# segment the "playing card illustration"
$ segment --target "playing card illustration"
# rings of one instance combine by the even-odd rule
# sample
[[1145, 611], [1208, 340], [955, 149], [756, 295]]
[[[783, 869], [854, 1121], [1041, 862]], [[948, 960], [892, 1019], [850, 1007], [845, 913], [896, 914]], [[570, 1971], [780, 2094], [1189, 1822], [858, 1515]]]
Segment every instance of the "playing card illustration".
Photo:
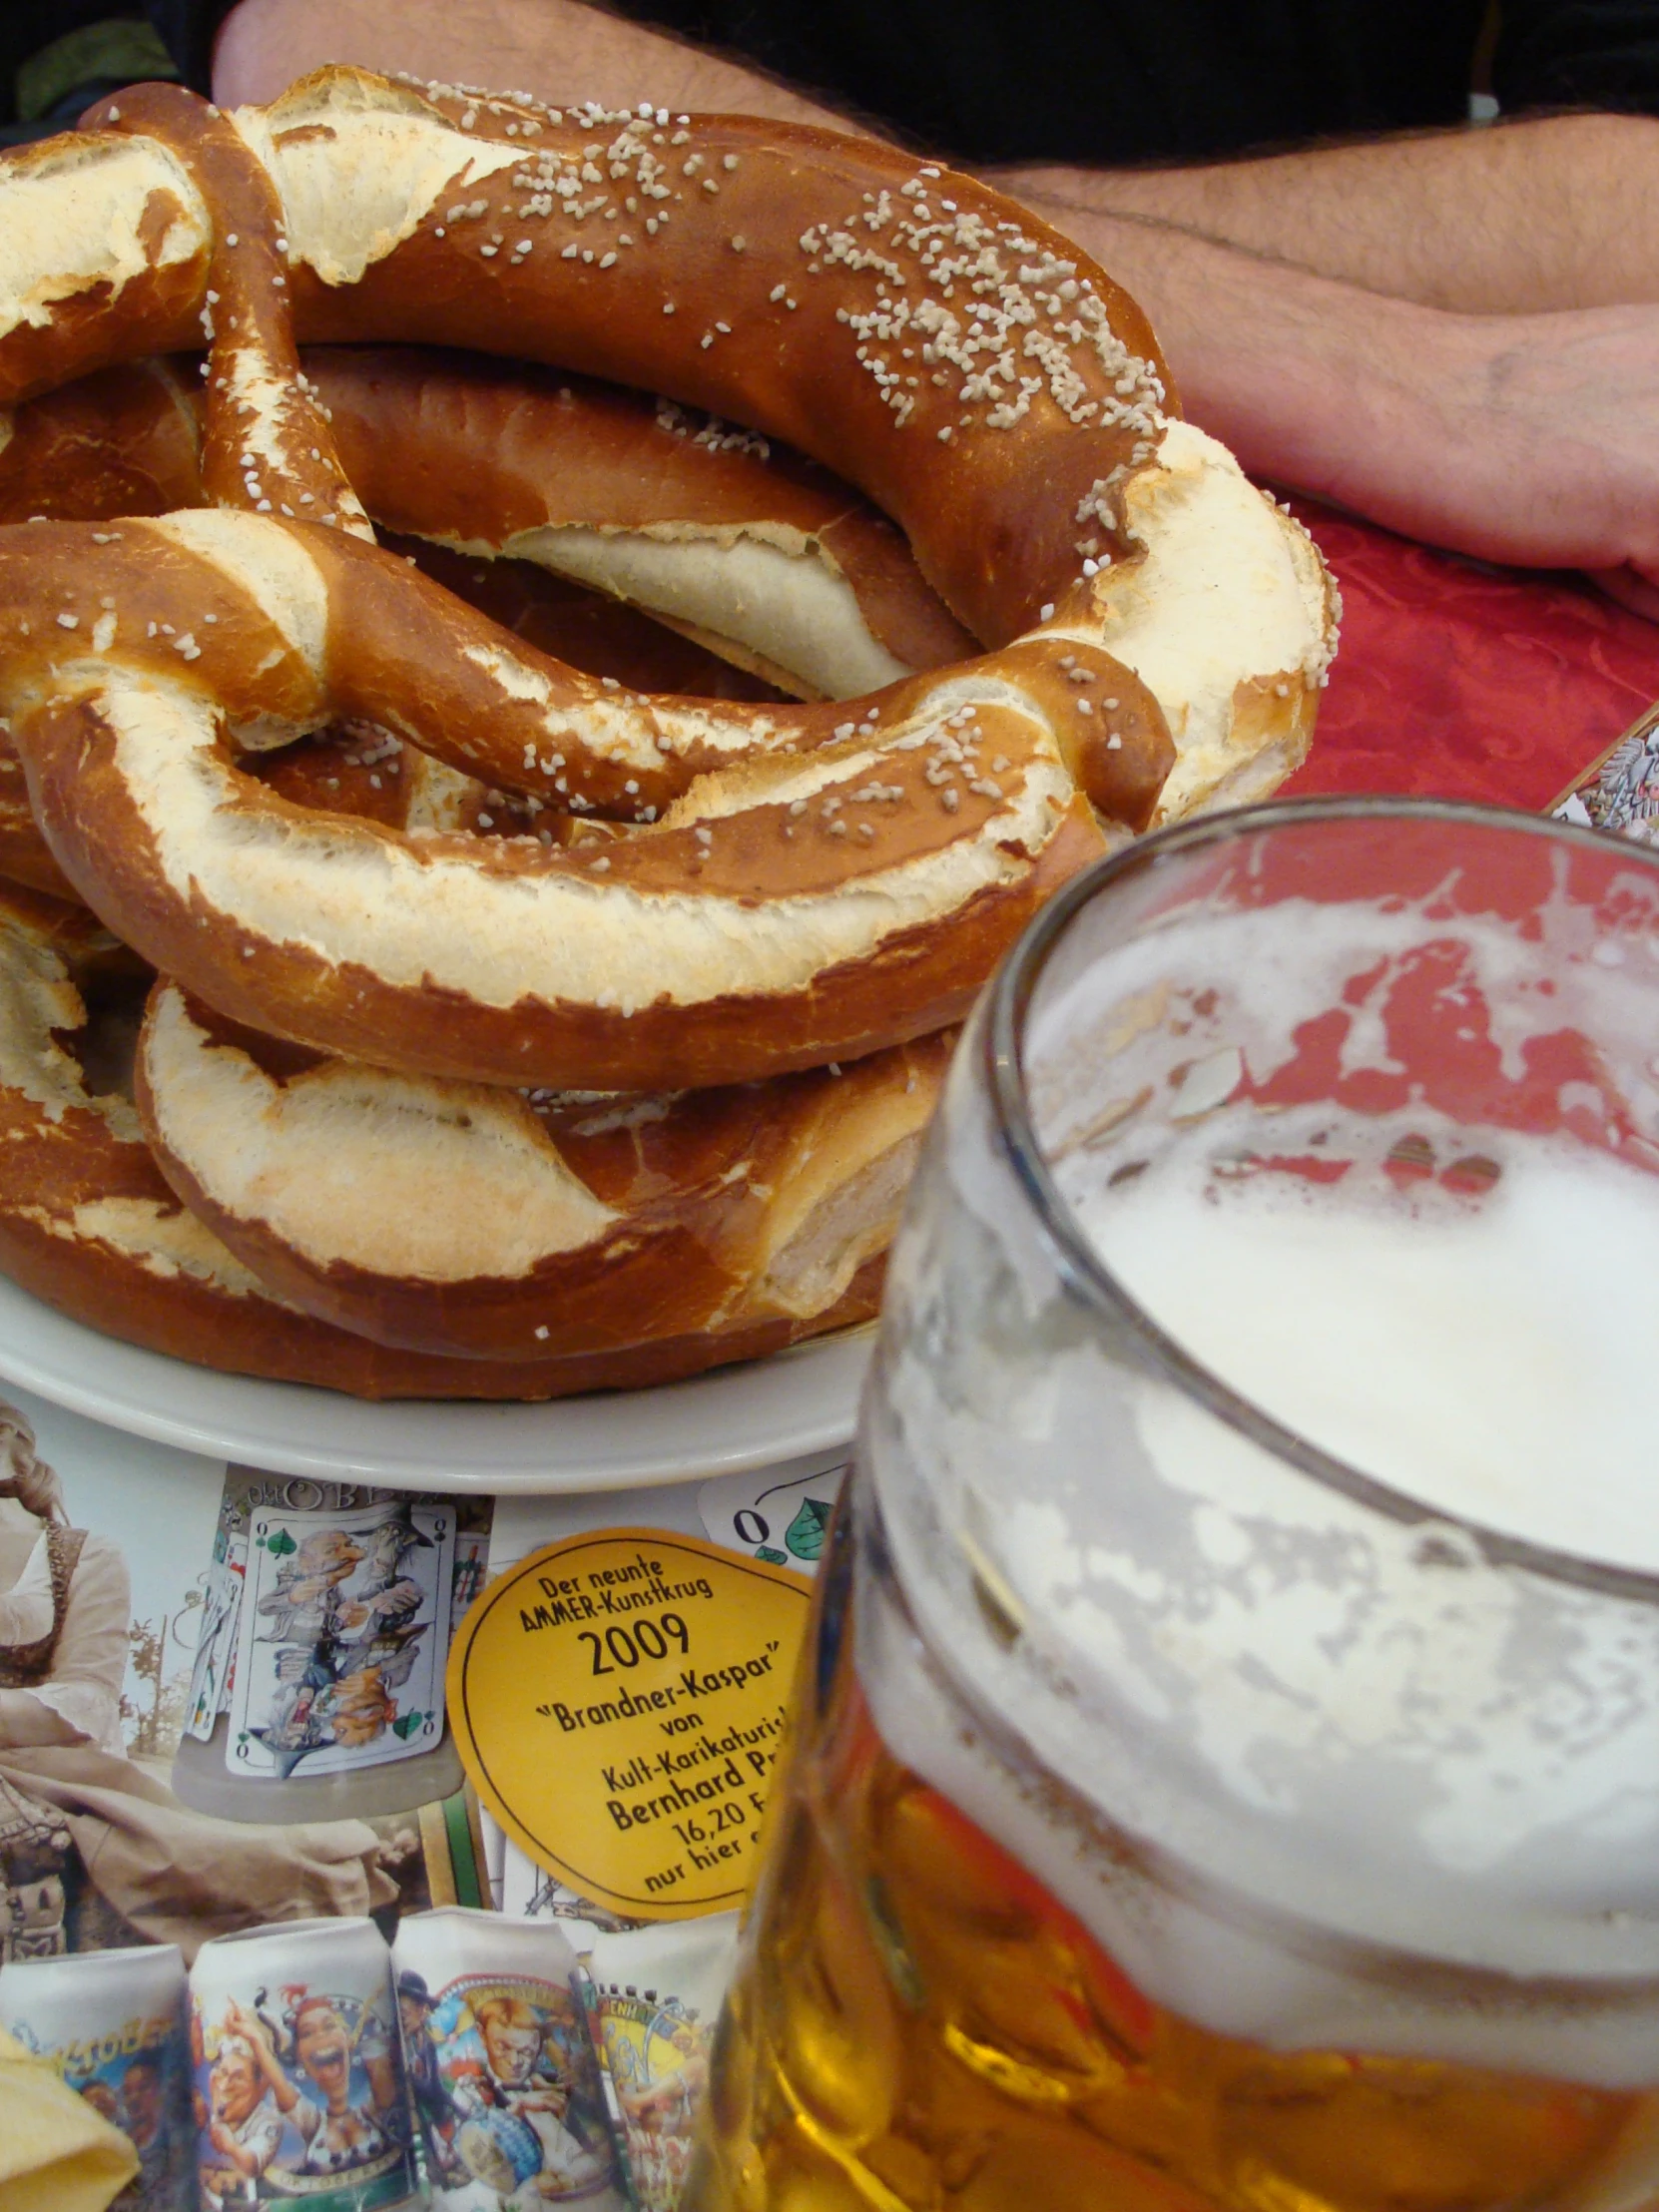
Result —
[[352, 1511], [298, 1511], [263, 1507], [252, 1514], [226, 1757], [232, 1771], [241, 1775], [309, 1778], [419, 1755], [443, 1736], [443, 1674], [449, 1638], [454, 1560], [454, 1514], [448, 1507], [399, 1497]]
[[222, 1519], [208, 1585], [192, 1673], [187, 1733], [205, 1742], [211, 1739], [219, 1713], [228, 1710], [234, 1673], [241, 1598], [246, 1571], [248, 1544], [246, 1532], [229, 1530]]
[[1659, 844], [1659, 710], [1649, 708], [1554, 811], [1556, 820], [1619, 833], [1641, 843]]
[[780, 1481], [768, 1470], [710, 1479], [699, 1487], [699, 1511], [711, 1539], [761, 1560], [811, 1573], [815, 1569], [827, 1536], [830, 1519], [845, 1468], [844, 1464]]
[[481, 1592], [487, 1578], [489, 1531], [487, 1526], [458, 1527], [455, 1536], [453, 1586], [450, 1606], [449, 1625], [451, 1638], [455, 1634], [469, 1606]]

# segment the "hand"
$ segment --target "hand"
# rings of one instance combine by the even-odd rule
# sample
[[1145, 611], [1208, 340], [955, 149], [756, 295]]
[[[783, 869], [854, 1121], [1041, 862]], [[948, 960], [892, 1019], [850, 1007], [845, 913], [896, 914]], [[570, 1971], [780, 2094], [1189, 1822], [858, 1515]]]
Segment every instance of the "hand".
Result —
[[515, 2100], [515, 2109], [522, 2111], [545, 2111], [562, 2120], [568, 2105], [568, 2097], [563, 2091], [548, 2089], [520, 2092]]
[[226, 2028], [249, 2042], [259, 2054], [272, 2052], [271, 2036], [264, 2020], [234, 1997], [229, 1997], [226, 2004]]

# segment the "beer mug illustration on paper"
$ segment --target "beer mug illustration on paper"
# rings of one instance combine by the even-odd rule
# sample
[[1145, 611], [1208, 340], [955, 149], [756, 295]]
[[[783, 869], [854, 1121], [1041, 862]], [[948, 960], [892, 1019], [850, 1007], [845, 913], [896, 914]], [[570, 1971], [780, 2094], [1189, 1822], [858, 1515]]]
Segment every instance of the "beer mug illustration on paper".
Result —
[[633, 1931], [601, 1934], [580, 1979], [591, 2027], [602, 2060], [608, 2097], [624, 2148], [636, 2212], [677, 2212], [690, 2164], [697, 2125], [707, 2092], [714, 2026], [734, 1962], [738, 1916], [730, 1912]]
[[1659, 1488], [1641, 1376], [1659, 1336], [1659, 852], [1541, 820], [1434, 803], [1315, 801], [1213, 817], [1133, 846], [1065, 889], [1026, 932], [965, 1030], [895, 1246], [851, 1473], [821, 1569], [792, 1742], [717, 2048], [686, 2212], [1561, 2212], [1659, 2203]]
[[177, 1945], [151, 1945], [10, 1961], [0, 1968], [0, 2024], [30, 2050], [48, 2059], [89, 2104], [128, 2136], [139, 2158], [140, 2172], [115, 2201], [120, 2212], [196, 2212], [194, 2144], [190, 2118], [190, 2058], [185, 1967]]
[[392, 1954], [406, 2071], [432, 2199], [439, 2212], [526, 2212], [560, 2202], [580, 2203], [586, 2212], [622, 2212], [615, 2153], [584, 2016], [572, 1983], [577, 1956], [556, 1925], [514, 1922], [490, 1912], [447, 1907], [404, 1919]]
[[378, 2212], [414, 2201], [416, 2179], [386, 1944], [367, 1919], [300, 1921], [214, 1939], [201, 1948], [191, 1975], [200, 2197], [205, 2212], [303, 2200], [311, 2212]]

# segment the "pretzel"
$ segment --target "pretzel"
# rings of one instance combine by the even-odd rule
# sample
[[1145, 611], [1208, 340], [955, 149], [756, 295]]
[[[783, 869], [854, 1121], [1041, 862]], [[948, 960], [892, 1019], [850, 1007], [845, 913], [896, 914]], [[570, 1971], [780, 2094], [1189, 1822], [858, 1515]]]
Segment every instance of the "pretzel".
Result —
[[[925, 666], [957, 657], [963, 636], [915, 572], [901, 538], [843, 487], [751, 438], [606, 386], [415, 350], [314, 348], [302, 357], [375, 522], [429, 533], [394, 542], [446, 588], [554, 655], [634, 689], [691, 691], [701, 696], [777, 697], [769, 682], [746, 682], [736, 667], [781, 680], [794, 693], [855, 689], [859, 669]], [[146, 361], [99, 372], [12, 409], [0, 433], [0, 522], [45, 517], [91, 521], [160, 513], [202, 504], [200, 394], [165, 361]], [[0, 736], [0, 875], [72, 901], [76, 896], [35, 826], [15, 750]], [[622, 551], [605, 584], [622, 599], [631, 583], [672, 631], [551, 572], [593, 569], [593, 549]], [[750, 624], [748, 646], [717, 635], [710, 625], [751, 614], [758, 570], [771, 621]], [[523, 541], [532, 514], [541, 561], [532, 564]], [[328, 806], [324, 788], [284, 794]], [[389, 809], [358, 805], [349, 810], [394, 819]], [[735, 549], [744, 561], [735, 581], [726, 575]]]
[[[509, 366], [423, 348], [312, 347], [300, 364], [323, 405], [344, 469], [375, 524], [490, 560], [525, 561], [643, 607], [700, 645], [800, 698], [843, 697], [970, 654], [974, 644], [920, 579], [903, 537], [845, 486], [761, 438], [667, 402], [521, 362]], [[202, 503], [200, 392], [166, 363], [151, 361], [101, 372], [15, 408], [0, 448], [0, 520], [157, 514]]]
[[[125, 92], [80, 134], [0, 164], [0, 403], [14, 409], [0, 498], [22, 500], [56, 450], [115, 517], [0, 525], [0, 690], [52, 869], [156, 969], [131, 1103], [47, 1088], [46, 1120], [98, 1141], [95, 1182], [0, 1191], [0, 1266], [101, 1325], [183, 1341], [187, 1307], [222, 1365], [320, 1377], [363, 1391], [530, 1395], [673, 1375], [778, 1345], [865, 1310], [954, 1020], [1035, 905], [1106, 843], [1172, 813], [1269, 788], [1305, 751], [1332, 641], [1334, 598], [1309, 541], [1171, 409], [1145, 321], [1101, 273], [988, 189], [867, 144], [742, 120], [558, 111], [333, 69], [231, 119], [171, 87]], [[369, 516], [427, 541], [440, 574], [477, 560], [511, 592], [523, 558], [637, 601], [804, 700], [675, 697], [580, 672], [431, 582], [375, 536]], [[23, 1099], [76, 1023], [60, 989], [55, 1022], [22, 1020]], [[134, 360], [208, 341], [199, 405]], [[903, 530], [900, 541], [773, 439], [846, 475]], [[515, 369], [374, 350], [479, 339]], [[665, 395], [647, 403], [581, 380], [622, 380]], [[158, 1273], [186, 1290], [139, 1314]]]
[[145, 1135], [168, 1182], [264, 1283], [320, 1318], [409, 1350], [509, 1360], [588, 1353], [781, 1318], [809, 1320], [835, 1307], [866, 1262], [885, 1249], [953, 1041], [948, 1035], [741, 1091], [713, 1089], [679, 1095], [527, 1099], [505, 1088], [433, 1082], [287, 1048], [232, 1028], [164, 981], [152, 995], [138, 1052], [137, 1094]]
[[849, 1326], [871, 1318], [879, 1292], [880, 1260], [862, 1266], [836, 1304], [807, 1321], [789, 1316], [573, 1358], [514, 1361], [436, 1358], [385, 1347], [314, 1319], [273, 1293], [175, 1196], [143, 1142], [127, 1088], [133, 1028], [122, 997], [98, 1009], [112, 980], [130, 994], [133, 964], [115, 939], [81, 911], [0, 885], [0, 1271], [74, 1319], [136, 1345], [223, 1371], [343, 1390], [366, 1397], [535, 1399], [675, 1380], [713, 1367], [772, 1354], [821, 1329]]
[[[1105, 636], [1167, 664], [1188, 649], [1195, 601], [1212, 636], [1184, 800], [1241, 784], [1241, 760], [1277, 776], [1303, 743], [1329, 640], [1324, 582], [1303, 541], [1198, 433], [1164, 425], [1162, 371], [1144, 321], [1109, 280], [982, 186], [922, 170], [883, 148], [737, 119], [571, 116], [329, 71], [233, 123], [162, 87], [126, 95], [81, 144], [76, 190], [105, 226], [78, 232], [78, 266], [34, 270], [0, 343], [0, 390], [19, 395], [112, 356], [182, 344], [208, 315], [208, 484], [217, 496], [272, 513], [170, 530], [171, 602], [121, 553], [0, 546], [0, 636], [33, 635], [6, 684], [38, 814], [68, 875], [149, 956], [227, 1014], [330, 1048], [459, 1078], [634, 1087], [754, 1076], [876, 1048], [954, 1019], [1000, 948], [1051, 886], [1099, 846], [1078, 789], [1127, 828], [1150, 820], [1171, 761], [1157, 703], [1102, 651]], [[304, 336], [449, 340], [484, 329], [501, 350], [651, 384], [838, 462], [906, 531], [922, 571], [993, 653], [878, 696], [850, 718], [817, 707], [724, 712], [615, 698], [439, 619], [414, 580], [346, 538], [365, 525], [292, 344]], [[657, 819], [602, 855], [419, 850], [259, 810], [216, 744], [221, 709], [241, 742], [267, 742], [341, 710], [389, 723], [466, 771], [572, 809]], [[301, 605], [351, 656], [264, 633], [278, 662], [254, 699], [248, 662], [202, 643], [207, 612], [230, 614], [239, 574], [268, 605]], [[75, 651], [40, 635], [70, 590], [118, 603], [104, 689], [73, 699]], [[128, 642], [142, 604], [189, 614], [201, 661], [169, 672]], [[410, 922], [399, 948], [374, 926], [335, 926], [323, 882], [355, 880], [354, 912], [394, 896]], [[1134, 585], [1163, 542], [1210, 549], [1207, 561], [1166, 560], [1156, 602]], [[28, 189], [46, 195], [65, 156], [34, 154]], [[280, 854], [258, 889], [248, 880], [250, 844]], [[1245, 620], [1267, 666], [1229, 663]], [[483, 957], [455, 956], [463, 905]]]
[[[639, 504], [641, 479], [655, 497], [654, 513], [684, 531], [689, 513], [712, 532], [760, 525], [769, 545], [791, 493], [775, 496], [780, 466], [711, 429], [666, 428], [646, 401], [596, 386], [561, 384], [553, 408], [534, 384], [411, 348], [411, 356], [322, 348], [305, 355], [307, 370], [344, 433], [354, 470], [377, 469], [368, 493], [377, 520], [387, 519], [376, 493], [393, 490], [416, 456], [398, 433], [410, 426], [376, 403], [384, 386], [422, 417], [422, 464], [428, 478], [437, 464], [450, 499], [428, 511], [449, 545], [396, 536], [392, 547], [503, 626], [588, 672], [638, 689], [687, 691], [708, 697], [777, 698], [775, 689], [737, 667], [760, 657], [717, 637], [698, 643], [688, 622], [674, 630], [515, 555], [455, 549], [473, 525], [465, 488], [490, 450], [479, 441], [477, 394], [520, 420], [514, 446], [522, 481], [544, 495], [561, 488], [565, 516], [594, 535], [622, 497]], [[0, 426], [0, 522], [45, 516], [86, 521], [159, 513], [203, 503], [198, 394], [167, 362], [151, 360], [102, 371], [15, 408]], [[929, 646], [939, 659], [949, 620], [906, 560], [894, 557], [891, 527], [807, 473], [808, 488], [821, 503], [812, 566], [831, 557], [860, 608], [917, 651]], [[397, 797], [435, 791], [434, 763], [412, 750], [381, 778], [350, 774], [359, 748], [349, 744], [275, 756], [264, 776], [288, 799], [403, 824]], [[72, 902], [77, 895], [39, 834], [15, 751], [0, 731], [0, 875]], [[444, 803], [415, 808], [411, 820], [478, 830], [478, 816], [512, 817], [512, 802], [474, 781], [444, 777]], [[453, 424], [474, 434], [432, 450], [434, 433]], [[802, 631], [819, 667], [830, 669], [809, 624]], [[536, 438], [544, 411], [561, 435]], [[862, 649], [880, 651], [866, 628]]]
[[[0, 431], [0, 522], [34, 516], [101, 521], [198, 505], [203, 501], [197, 396], [166, 362], [148, 361], [100, 372], [14, 409]], [[758, 514], [774, 529], [776, 473], [745, 446], [665, 429], [643, 400], [580, 385], [555, 404], [557, 440], [516, 439], [526, 478], [538, 487], [564, 486], [565, 514], [597, 527], [620, 494], [638, 500], [637, 475], [655, 491], [659, 510], [681, 519], [694, 507], [707, 527], [747, 527]], [[691, 691], [701, 696], [778, 697], [775, 690], [731, 664], [757, 657], [720, 639], [724, 659], [683, 635], [525, 560], [398, 536], [393, 548], [504, 626], [588, 672], [638, 689]], [[425, 468], [432, 471], [432, 422], [478, 424], [470, 394], [480, 386], [499, 405], [516, 388], [535, 410], [545, 395], [494, 370], [482, 375], [419, 350], [408, 362], [319, 348], [306, 357], [308, 372], [346, 432], [355, 467], [381, 455], [370, 491], [395, 485], [414, 457], [375, 398], [383, 379], [426, 418]], [[472, 831], [515, 817], [511, 801], [473, 780], [434, 776], [436, 763], [392, 744], [386, 776], [351, 775], [359, 750], [354, 744], [274, 755], [260, 774], [289, 800], [405, 824], [399, 797], [424, 796], [408, 819]], [[893, 569], [890, 527], [828, 488], [816, 489], [850, 590], [876, 600], [880, 619], [921, 644], [948, 619], [912, 569]], [[0, 731], [0, 876], [73, 902], [77, 895], [39, 833], [14, 748]], [[464, 488], [482, 457], [474, 440], [442, 446], [437, 456], [452, 497], [434, 516], [451, 542], [471, 527]], [[590, 432], [603, 449], [600, 466], [591, 453], [572, 482]], [[515, 827], [536, 829], [536, 818], [519, 809]], [[440, 780], [444, 801], [429, 803]]]
[[[69, 524], [0, 529], [0, 693], [53, 855], [100, 915], [158, 967], [233, 1018], [344, 1054], [464, 1079], [577, 1088], [652, 1089], [756, 1078], [874, 1050], [957, 1019], [1010, 935], [1101, 842], [1059, 745], [1078, 694], [1040, 646], [1006, 649], [993, 687], [964, 670], [895, 687], [867, 709], [865, 736], [833, 740], [828, 707], [768, 711], [821, 719], [815, 752], [752, 754], [727, 771], [710, 769], [732, 727], [717, 706], [624, 705], [610, 718], [601, 686], [519, 648], [388, 556], [345, 536], [259, 517], [207, 510], [101, 529]], [[220, 741], [222, 717], [245, 744], [269, 747], [340, 717], [367, 717], [505, 789], [537, 786], [578, 806], [665, 814], [649, 830], [599, 848], [425, 836], [292, 809], [235, 766]], [[1091, 669], [1125, 689], [1119, 776], [1150, 804], [1162, 779], [1148, 696], [1096, 654]], [[559, 692], [594, 709], [591, 743]], [[667, 803], [698, 779], [686, 809]]]
[[[368, 512], [435, 580], [543, 649], [632, 689], [695, 691], [699, 696], [772, 697], [775, 681], [798, 696], [842, 696], [872, 670], [884, 678], [958, 658], [969, 642], [916, 573], [902, 538], [844, 487], [755, 438], [620, 389], [418, 349], [312, 348], [301, 357]], [[0, 445], [0, 522], [45, 517], [94, 521], [202, 505], [200, 394], [164, 360], [106, 369], [12, 409]], [[76, 895], [38, 832], [13, 749], [0, 739], [0, 874], [69, 900]], [[645, 622], [573, 581], [579, 576], [661, 618]], [[732, 674], [733, 665], [767, 680], [750, 687]]]

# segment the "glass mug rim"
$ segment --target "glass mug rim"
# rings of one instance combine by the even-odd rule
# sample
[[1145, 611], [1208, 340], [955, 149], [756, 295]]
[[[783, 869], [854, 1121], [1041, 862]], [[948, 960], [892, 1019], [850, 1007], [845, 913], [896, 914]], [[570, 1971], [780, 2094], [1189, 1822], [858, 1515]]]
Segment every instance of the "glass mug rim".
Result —
[[[1028, 1012], [1050, 958], [1081, 911], [1120, 884], [1144, 875], [1170, 856], [1300, 825], [1393, 819], [1520, 834], [1608, 855], [1609, 833], [1526, 812], [1460, 801], [1357, 795], [1276, 800], [1191, 820], [1134, 840], [1075, 876], [1041, 908], [1005, 959], [985, 993], [982, 1060], [995, 1136], [1047, 1247], [1065, 1296], [1100, 1329], [1127, 1334], [1145, 1365], [1202, 1410], [1311, 1479], [1393, 1522], [1459, 1530], [1490, 1567], [1517, 1569], [1603, 1595], [1659, 1607], [1659, 1575], [1536, 1544], [1463, 1515], [1437, 1508], [1322, 1449], [1215, 1374], [1141, 1306], [1087, 1240], [1043, 1155], [1030, 1107], [1022, 1056]], [[1659, 878], [1659, 851], [1621, 838], [1619, 856]]]

